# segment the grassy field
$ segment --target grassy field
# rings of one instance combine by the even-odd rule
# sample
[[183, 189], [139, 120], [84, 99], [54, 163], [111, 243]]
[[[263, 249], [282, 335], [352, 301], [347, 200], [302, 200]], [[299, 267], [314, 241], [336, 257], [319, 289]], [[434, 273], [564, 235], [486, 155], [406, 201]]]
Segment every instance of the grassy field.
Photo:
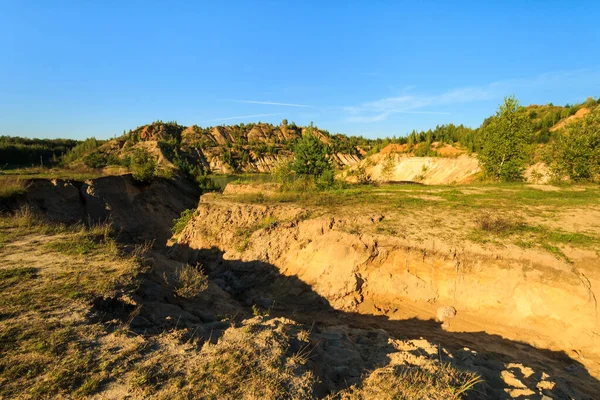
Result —
[[108, 358], [98, 340], [108, 334], [107, 328], [100, 324], [90, 324], [87, 318], [89, 305], [94, 299], [114, 295], [115, 291], [131, 286], [142, 269], [141, 260], [142, 253], [138, 250], [125, 254], [110, 236], [110, 226], [102, 225], [87, 228], [80, 226], [68, 226], [45, 223], [25, 209], [13, 215], [0, 215], [0, 389], [0, 396], [5, 398], [28, 397], [38, 398], [55, 396], [66, 393], [81, 397], [93, 393], [99, 384], [111, 374], [111, 369], [122, 357], [133, 359], [138, 356], [133, 352], [117, 351]]

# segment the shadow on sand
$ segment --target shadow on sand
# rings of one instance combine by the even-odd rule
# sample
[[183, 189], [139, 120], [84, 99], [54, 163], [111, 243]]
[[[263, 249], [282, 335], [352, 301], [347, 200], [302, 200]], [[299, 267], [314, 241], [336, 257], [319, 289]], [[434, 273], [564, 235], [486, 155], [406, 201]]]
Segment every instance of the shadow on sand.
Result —
[[[590, 375], [583, 364], [571, 358], [564, 352], [537, 348], [525, 343], [506, 339], [500, 336], [483, 332], [446, 332], [438, 321], [417, 319], [393, 320], [383, 315], [369, 315], [337, 310], [330, 305], [329, 301], [318, 294], [308, 285], [295, 276], [283, 276], [274, 265], [258, 261], [227, 260], [223, 257], [224, 253], [219, 248], [203, 249], [194, 249], [177, 244], [171, 251], [172, 256], [182, 262], [201, 263], [212, 281], [229, 294], [251, 313], [252, 305], [271, 310], [271, 315], [285, 317], [301, 323], [313, 325], [316, 332], [344, 325], [349, 327], [373, 331], [379, 329], [385, 330], [391, 338], [404, 340], [423, 339], [447, 349], [454, 357], [448, 360], [458, 368], [477, 372], [486, 381], [478, 387], [477, 391], [471, 393], [470, 398], [507, 398], [530, 399], [541, 398], [544, 394], [550, 398], [585, 398], [593, 399], [600, 391], [600, 381]], [[359, 371], [363, 377], [370, 368], [381, 367], [385, 360], [375, 360]], [[360, 382], [360, 378], [341, 376], [340, 381], [348, 383]], [[509, 396], [505, 388], [522, 389]], [[541, 382], [549, 380], [557, 384], [550, 387]], [[397, 351], [391, 346], [387, 346], [389, 352]], [[507, 375], [512, 383], [507, 385]], [[181, 305], [185, 311], [185, 303]]]

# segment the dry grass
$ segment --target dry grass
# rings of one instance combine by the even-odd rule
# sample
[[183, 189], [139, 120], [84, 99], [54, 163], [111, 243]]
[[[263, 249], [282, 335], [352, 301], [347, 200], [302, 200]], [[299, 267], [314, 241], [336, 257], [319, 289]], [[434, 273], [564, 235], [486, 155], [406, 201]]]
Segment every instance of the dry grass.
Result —
[[177, 288], [174, 290], [177, 296], [188, 299], [192, 299], [208, 288], [208, 277], [202, 270], [200, 265], [195, 266], [195, 267], [188, 264], [184, 264], [176, 271], [177, 283]]
[[67, 226], [44, 223], [26, 208], [13, 215], [0, 217], [0, 230], [3, 238], [0, 256], [0, 369], [0, 396], [7, 398], [23, 397], [40, 398], [71, 394], [85, 395], [93, 392], [109, 373], [100, 354], [102, 350], [97, 340], [109, 333], [103, 325], [89, 323], [87, 316], [92, 299], [104, 296], [114, 296], [116, 291], [134, 284], [143, 267], [129, 256], [122, 254], [113, 240], [106, 234], [106, 226], [87, 228], [79, 226]]
[[365, 378], [361, 385], [352, 387], [335, 395], [331, 399], [350, 400], [366, 400], [371, 399], [390, 400], [395, 399], [418, 400], [426, 399], [431, 400], [455, 400], [460, 399], [482, 381], [476, 374], [460, 371], [448, 364], [441, 364], [434, 367], [429, 366], [419, 368], [413, 367], [397, 366], [378, 369]]
[[[262, 315], [240, 321], [229, 327], [218, 340], [211, 340], [214, 331], [201, 328], [166, 328], [160, 333], [152, 335], [135, 333], [130, 328], [131, 318], [111, 319], [94, 311], [93, 305], [97, 299], [130, 298], [145, 276], [144, 255], [152, 245], [148, 242], [132, 251], [126, 251], [113, 240], [109, 223], [90, 227], [57, 225], [44, 222], [26, 208], [13, 215], [0, 216], [1, 247], [0, 252], [0, 398], [75, 398], [95, 396], [110, 398], [140, 397], [145, 398], [300, 399], [313, 398], [318, 381], [311, 359], [311, 330], [290, 320]], [[428, 385], [426, 393], [436, 398], [458, 398], [468, 382], [467, 376], [445, 366], [441, 372], [417, 372], [381, 380], [381, 384], [402, 381], [402, 385], [388, 387], [389, 394], [398, 397], [417, 390], [418, 385]], [[208, 279], [200, 268], [184, 265], [177, 272], [176, 295], [190, 302], [208, 286]], [[362, 387], [341, 394], [347, 396], [376, 394], [378, 382], [372, 374]], [[134, 304], [134, 314], [143, 306]]]
[[491, 212], [485, 212], [476, 217], [476, 224], [482, 231], [494, 233], [499, 234], [504, 234], [515, 231], [526, 226], [522, 223], [520, 223], [513, 220], [500, 215], [495, 214]]
[[6, 199], [10, 199], [25, 193], [27, 188], [27, 181], [17, 176], [16, 177], [11, 176], [7, 177], [0, 177], [0, 200]]

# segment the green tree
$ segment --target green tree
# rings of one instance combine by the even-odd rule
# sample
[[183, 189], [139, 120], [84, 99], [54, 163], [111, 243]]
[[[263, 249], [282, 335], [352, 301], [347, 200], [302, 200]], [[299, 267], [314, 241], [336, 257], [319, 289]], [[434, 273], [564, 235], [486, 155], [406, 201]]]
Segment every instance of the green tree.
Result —
[[143, 183], [148, 183], [154, 178], [157, 166], [156, 162], [150, 153], [145, 149], [137, 149], [133, 157], [132, 157], [130, 166], [134, 180]]
[[600, 109], [597, 108], [594, 112], [586, 115], [583, 119], [570, 124], [558, 133], [550, 144], [546, 161], [553, 174], [559, 179], [567, 177], [574, 181], [581, 181], [585, 180], [598, 181], [600, 173]]
[[486, 174], [494, 179], [504, 181], [518, 181], [523, 179], [523, 172], [525, 164], [531, 153], [532, 129], [530, 119], [525, 110], [514, 96], [504, 98], [504, 102], [499, 108], [495, 116], [483, 129], [483, 146], [478, 156], [480, 162]]
[[291, 168], [298, 174], [303, 175], [310, 175], [316, 178], [321, 175], [326, 171], [333, 169], [328, 154], [328, 146], [324, 143], [313, 133], [312, 124], [297, 142], [293, 149], [295, 158]]

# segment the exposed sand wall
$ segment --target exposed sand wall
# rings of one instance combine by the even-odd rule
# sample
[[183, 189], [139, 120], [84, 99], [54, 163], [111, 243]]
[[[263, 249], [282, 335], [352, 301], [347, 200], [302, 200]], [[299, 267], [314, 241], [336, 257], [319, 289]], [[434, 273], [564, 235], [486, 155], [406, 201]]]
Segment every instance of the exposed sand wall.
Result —
[[[462, 155], [454, 158], [434, 157], [414, 157], [403, 154], [397, 154], [391, 153], [393, 164], [393, 168], [388, 176], [384, 174], [384, 166], [387, 161], [388, 154], [378, 153], [360, 162], [360, 164], [354, 166], [348, 171], [356, 171], [359, 165], [365, 167], [365, 171], [373, 181], [410, 181], [433, 185], [443, 184], [464, 183], [471, 182], [481, 171], [477, 158], [472, 156]], [[356, 177], [347, 173], [347, 181], [356, 181]]]
[[[515, 340], [524, 341], [539, 347], [564, 350], [592, 361], [600, 359], [600, 329], [598, 321], [596, 296], [592, 289], [600, 284], [597, 276], [587, 276], [572, 265], [558, 261], [547, 263], [535, 254], [484, 253], [468, 246], [435, 250], [408, 243], [398, 238], [382, 235], [353, 234], [348, 232], [348, 225], [377, 223], [377, 215], [350, 220], [330, 215], [310, 218], [305, 210], [290, 206], [246, 205], [214, 201], [204, 197], [193, 219], [180, 236], [175, 250], [182, 258], [194, 261], [203, 249], [221, 249], [224, 258], [248, 261], [257, 260], [275, 266], [282, 274], [299, 278], [338, 309], [366, 314], [384, 314], [392, 318], [434, 318], [439, 307], [452, 306], [459, 310], [449, 329], [473, 331], [481, 330]], [[241, 239], [238, 232], [252, 232], [248, 239]]]

